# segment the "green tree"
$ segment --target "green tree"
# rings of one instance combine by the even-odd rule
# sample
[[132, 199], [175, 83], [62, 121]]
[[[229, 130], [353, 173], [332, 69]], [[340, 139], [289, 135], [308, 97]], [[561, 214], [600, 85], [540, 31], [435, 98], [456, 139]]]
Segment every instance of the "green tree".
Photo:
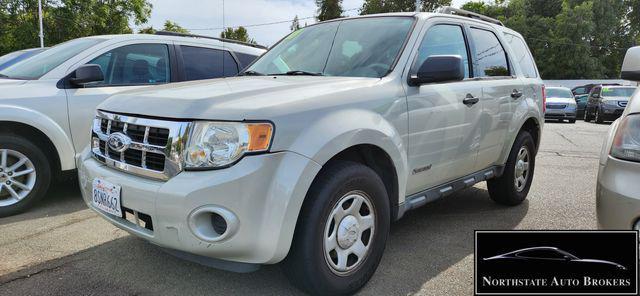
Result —
[[[188, 34], [190, 33], [190, 31], [182, 27], [175, 22], [168, 20], [166, 20], [162, 29], [162, 31], [175, 32], [177, 33]], [[138, 33], [145, 34], [154, 34], [158, 31], [153, 28], [153, 26], [151, 26], [139, 30]]]
[[255, 44], [257, 44], [257, 42], [251, 38], [249, 36], [247, 30], [243, 27], [241, 26], [235, 29], [233, 28], [226, 28], [222, 33], [221, 31], [220, 37], [222, 38], [240, 41]]
[[316, 4], [318, 8], [318, 15], [317, 17], [318, 21], [324, 21], [339, 18], [342, 16], [343, 11], [342, 4], [342, 0], [316, 0]]
[[[359, 14], [363, 15], [377, 13], [400, 12], [410, 12], [416, 10], [416, 0], [365, 0]], [[451, 0], [421, 0], [421, 10], [427, 12], [432, 11], [441, 6], [447, 6], [451, 4]]]
[[[45, 46], [51, 46], [71, 39], [94, 35], [133, 33], [128, 24], [133, 23], [139, 25], [147, 22], [153, 6], [145, 0], [42, 0]], [[21, 49], [39, 46], [38, 0], [0, 0], [0, 54]]]

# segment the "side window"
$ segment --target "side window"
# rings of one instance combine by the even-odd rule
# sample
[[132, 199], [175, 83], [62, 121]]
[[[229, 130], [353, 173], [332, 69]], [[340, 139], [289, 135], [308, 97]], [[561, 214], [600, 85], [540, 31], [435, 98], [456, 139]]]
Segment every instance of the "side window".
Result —
[[510, 45], [515, 55], [513, 58], [519, 65], [522, 70], [525, 77], [530, 78], [536, 78], [538, 77], [534, 62], [532, 57], [525, 42], [520, 38], [516, 36], [511, 34], [505, 33], [504, 35], [506, 40]]
[[426, 32], [425, 36], [420, 45], [419, 50], [414, 68], [415, 72], [429, 56], [438, 55], [460, 55], [463, 61], [465, 70], [465, 78], [469, 78], [470, 76], [468, 53], [462, 27], [457, 25], [435, 25]]
[[548, 250], [530, 250], [532, 251], [527, 251], [518, 253], [517, 256], [520, 257], [536, 258], [545, 259], [563, 259], [564, 255], [560, 253], [554, 251]]
[[597, 87], [593, 89], [592, 94], [591, 96], [594, 97], [596, 95], [600, 95], [601, 89], [600, 87]]
[[93, 85], [102, 86], [135, 85], [166, 83], [170, 81], [169, 53], [167, 45], [163, 44], [136, 44], [121, 47], [111, 50], [97, 57], [87, 64], [99, 64], [104, 74], [105, 81]]
[[241, 65], [239, 66], [242, 68], [246, 67], [252, 63], [258, 56], [254, 55], [236, 52], [235, 53], [235, 54], [239, 61]]
[[239, 70], [237, 63], [228, 51], [223, 51], [214, 49], [189, 46], [181, 46], [182, 57], [184, 64], [185, 80], [196, 80], [236, 76]]
[[474, 68], [478, 77], [509, 76], [510, 74], [506, 53], [499, 41], [497, 37], [493, 32], [476, 28], [472, 28], [470, 33], [473, 39], [475, 55], [474, 64]]

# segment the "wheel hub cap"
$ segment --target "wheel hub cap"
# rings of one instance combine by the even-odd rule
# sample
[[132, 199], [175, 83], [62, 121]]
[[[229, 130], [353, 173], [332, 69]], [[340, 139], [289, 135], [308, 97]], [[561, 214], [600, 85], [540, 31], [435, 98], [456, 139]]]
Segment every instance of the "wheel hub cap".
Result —
[[17, 203], [29, 195], [35, 186], [36, 180], [36, 171], [33, 162], [23, 154], [17, 151], [9, 149], [0, 149], [0, 207], [9, 206]]
[[527, 184], [529, 175], [529, 152], [527, 147], [523, 145], [520, 149], [517, 156], [515, 164], [514, 177], [514, 184], [517, 191], [519, 192], [523, 191]]
[[376, 218], [374, 208], [370, 198], [366, 193], [359, 191], [353, 191], [346, 194], [335, 204], [326, 221], [324, 235], [323, 246], [326, 263], [331, 271], [338, 276], [346, 276], [356, 271], [365, 260], [373, 243], [375, 235], [375, 224]]
[[338, 227], [337, 237], [339, 246], [344, 249], [348, 249], [356, 242], [359, 231], [359, 224], [357, 220], [354, 216], [350, 215], [342, 219]]

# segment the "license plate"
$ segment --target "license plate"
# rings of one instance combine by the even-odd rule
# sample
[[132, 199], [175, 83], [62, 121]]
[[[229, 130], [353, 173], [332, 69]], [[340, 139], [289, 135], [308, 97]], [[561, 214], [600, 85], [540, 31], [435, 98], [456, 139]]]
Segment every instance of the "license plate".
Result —
[[121, 190], [121, 186], [115, 185], [104, 180], [96, 178], [93, 182], [92, 204], [97, 208], [105, 212], [118, 217], [122, 217], [121, 202], [120, 194]]

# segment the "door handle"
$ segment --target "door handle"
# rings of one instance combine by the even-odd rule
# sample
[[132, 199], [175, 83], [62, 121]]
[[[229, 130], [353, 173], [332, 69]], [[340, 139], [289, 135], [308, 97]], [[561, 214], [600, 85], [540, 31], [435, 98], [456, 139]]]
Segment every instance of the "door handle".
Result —
[[463, 99], [463, 104], [464, 104], [470, 107], [471, 106], [479, 102], [479, 98], [475, 97], [471, 94], [467, 94], [464, 100]]
[[514, 89], [511, 94], [511, 96], [513, 99], [517, 99], [521, 97], [522, 97], [523, 93], [520, 91], [516, 89]]

